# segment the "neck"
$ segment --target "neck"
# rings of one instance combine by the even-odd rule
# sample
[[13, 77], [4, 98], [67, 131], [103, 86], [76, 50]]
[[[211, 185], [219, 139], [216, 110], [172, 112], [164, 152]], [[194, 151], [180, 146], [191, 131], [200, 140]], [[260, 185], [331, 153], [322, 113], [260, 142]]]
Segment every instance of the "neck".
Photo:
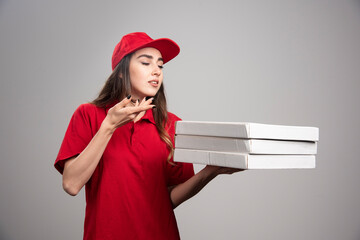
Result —
[[131, 102], [136, 103], [136, 102], [138, 99], [140, 103], [141, 102], [145, 96], [141, 96], [141, 94], [139, 95], [135, 93], [131, 93]]

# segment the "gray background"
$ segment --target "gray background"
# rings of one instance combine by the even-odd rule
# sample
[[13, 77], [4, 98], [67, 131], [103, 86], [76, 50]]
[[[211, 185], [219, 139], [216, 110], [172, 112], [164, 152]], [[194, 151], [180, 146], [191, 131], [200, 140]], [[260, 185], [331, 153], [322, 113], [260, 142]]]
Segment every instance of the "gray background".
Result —
[[[114, 46], [124, 34], [136, 31], [144, 31], [154, 38], [171, 37], [182, 47], [180, 55], [165, 66], [165, 82], [170, 110], [186, 120], [227, 121], [246, 121], [277, 124], [315, 126], [321, 128], [316, 170], [256, 170], [218, 177], [196, 196], [175, 210], [182, 239], [360, 239], [360, 162], [359, 158], [360, 88], [360, 1], [266, 1], [87, 1], [21, 0], [17, 1], [1, 0], [0, 5], [0, 107], [1, 112], [0, 179], [0, 239], [10, 240], [27, 239], [82, 239], [85, 201], [83, 189], [77, 197], [68, 196], [61, 188], [61, 175], [56, 172], [53, 164], [72, 113], [78, 105], [93, 100], [111, 71], [110, 60]], [[196, 172], [203, 167], [196, 165]]]

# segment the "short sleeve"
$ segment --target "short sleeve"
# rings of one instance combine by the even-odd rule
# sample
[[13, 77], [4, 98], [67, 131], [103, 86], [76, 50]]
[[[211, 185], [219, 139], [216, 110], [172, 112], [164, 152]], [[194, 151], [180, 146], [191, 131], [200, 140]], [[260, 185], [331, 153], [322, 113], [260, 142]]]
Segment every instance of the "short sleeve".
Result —
[[[177, 185], [186, 181], [191, 178], [194, 174], [194, 170], [193, 165], [192, 163], [186, 163], [178, 162], [174, 163], [172, 158], [170, 161], [172, 163], [167, 163], [167, 185], [170, 186]], [[168, 113], [168, 121], [167, 130], [170, 136], [173, 143], [174, 144], [175, 129], [175, 125], [176, 121], [180, 121], [182, 120], [175, 115], [171, 113]]]
[[168, 178], [167, 181], [167, 186], [172, 186], [177, 185], [181, 183], [185, 182], [193, 176], [194, 176], [194, 173], [193, 164], [189, 163], [184, 163], [178, 162], [174, 164], [176, 165], [171, 165], [170, 163], [166, 163], [168, 164], [167, 169]]
[[66, 160], [81, 153], [85, 148], [91, 140], [93, 136], [91, 128], [90, 114], [89, 109], [89, 104], [82, 104], [77, 108], [72, 117], [69, 124], [67, 129], [62, 143], [57, 157], [54, 165], [57, 170], [62, 174], [64, 169], [64, 165]]

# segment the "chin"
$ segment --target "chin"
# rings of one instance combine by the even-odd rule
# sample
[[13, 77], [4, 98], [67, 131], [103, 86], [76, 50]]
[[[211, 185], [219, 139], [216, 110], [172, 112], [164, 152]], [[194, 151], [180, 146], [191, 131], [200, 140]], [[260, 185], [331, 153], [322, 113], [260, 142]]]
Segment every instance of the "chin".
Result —
[[145, 93], [146, 96], [153, 97], [157, 94], [158, 91], [149, 91]]

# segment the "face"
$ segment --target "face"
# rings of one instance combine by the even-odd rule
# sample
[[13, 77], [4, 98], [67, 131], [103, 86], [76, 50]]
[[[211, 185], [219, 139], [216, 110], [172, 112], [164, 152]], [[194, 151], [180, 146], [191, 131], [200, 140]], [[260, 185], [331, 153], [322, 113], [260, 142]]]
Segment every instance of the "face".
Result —
[[144, 48], [137, 51], [131, 56], [129, 68], [131, 87], [131, 94], [133, 99], [138, 99], [142, 100], [145, 96], [155, 96], [159, 89], [162, 83], [163, 79], [163, 75], [162, 71], [163, 63], [162, 56], [159, 50], [152, 48]]

